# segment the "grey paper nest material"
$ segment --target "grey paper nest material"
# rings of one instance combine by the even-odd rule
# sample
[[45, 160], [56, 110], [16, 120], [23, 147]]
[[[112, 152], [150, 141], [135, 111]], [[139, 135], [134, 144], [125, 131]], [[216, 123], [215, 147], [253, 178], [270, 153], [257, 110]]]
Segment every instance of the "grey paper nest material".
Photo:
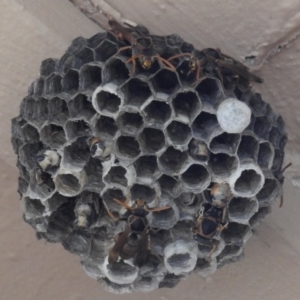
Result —
[[[40, 71], [41, 75], [32, 85], [22, 102], [19, 116], [12, 121], [12, 141], [15, 152], [18, 156], [19, 188], [25, 221], [35, 229], [38, 238], [53, 242], [60, 242], [67, 250], [80, 256], [82, 265], [87, 274], [103, 283], [108, 289], [115, 292], [148, 291], [165, 287], [171, 288], [193, 271], [202, 276], [210, 275], [219, 267], [242, 257], [245, 244], [251, 235], [251, 230], [270, 210], [270, 206], [282, 192], [283, 177], [281, 171], [287, 137], [282, 118], [274, 113], [271, 107], [262, 100], [260, 95], [247, 86], [242, 87], [233, 81], [222, 84], [213, 70], [205, 72], [206, 78], [196, 85], [194, 76], [185, 76], [188, 60], [184, 58], [177, 59], [177, 73], [166, 69], [157, 62], [146, 72], [138, 63], [135, 75], [131, 76], [132, 64], [125, 63], [128, 58], [127, 52], [113, 56], [121, 45], [110, 33], [100, 33], [88, 39], [76, 38], [61, 60], [49, 59], [42, 62]], [[111, 211], [123, 214], [124, 210], [114, 202], [113, 197], [121, 200], [142, 198], [151, 206], [155, 205], [155, 199], [159, 198], [159, 206], [171, 206], [168, 210], [150, 213], [147, 217], [150, 227], [157, 230], [149, 232], [150, 244], [148, 259], [139, 267], [125, 260], [109, 265], [107, 261], [108, 252], [114, 244], [114, 237], [124, 230], [125, 222], [113, 222], [104, 207], [103, 199]], [[211, 201], [209, 188], [216, 182], [228, 182], [233, 196], [228, 206], [228, 227], [220, 235], [216, 235], [218, 246], [209, 263], [206, 259], [210, 248], [196, 244], [191, 231], [201, 204]], [[218, 109], [228, 98], [234, 105], [237, 101], [247, 107], [241, 115], [248, 113], [250, 118], [236, 133], [225, 132], [227, 124], [220, 126]], [[166, 59], [184, 51], [191, 46], [175, 35], [165, 37], [152, 35], [155, 51]], [[90, 150], [91, 137], [99, 137], [109, 149], [106, 161], [97, 158], [98, 149]], [[53, 161], [51, 168], [41, 169], [36, 162], [38, 155], [48, 150]]]

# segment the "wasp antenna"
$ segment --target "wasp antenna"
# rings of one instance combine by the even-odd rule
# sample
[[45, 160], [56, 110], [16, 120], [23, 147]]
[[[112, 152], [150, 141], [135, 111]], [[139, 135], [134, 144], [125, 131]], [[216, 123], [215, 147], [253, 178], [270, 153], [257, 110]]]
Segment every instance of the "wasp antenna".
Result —
[[284, 199], [282, 194], [280, 200], [279, 208], [281, 208], [283, 205]]
[[293, 164], [291, 162], [285, 166], [281, 171], [283, 173], [285, 173], [283, 172]]
[[103, 14], [104, 16], [110, 20], [111, 20], [114, 18], [102, 10], [100, 8], [99, 12]]

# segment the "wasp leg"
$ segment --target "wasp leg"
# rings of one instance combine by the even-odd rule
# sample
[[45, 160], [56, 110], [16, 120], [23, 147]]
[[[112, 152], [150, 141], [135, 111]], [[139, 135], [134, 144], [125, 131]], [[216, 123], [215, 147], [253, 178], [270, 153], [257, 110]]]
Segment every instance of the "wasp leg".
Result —
[[170, 61], [183, 56], [191, 56], [191, 53], [182, 53], [175, 55], [167, 59], [167, 61]]
[[128, 210], [132, 210], [132, 207], [128, 206], [129, 199], [128, 197], [124, 203], [119, 200], [115, 198], [113, 198], [114, 201], [121, 206], [127, 209]]
[[169, 207], [171, 206], [161, 207], [157, 207], [159, 203], [159, 200], [157, 196], [155, 199], [155, 206], [152, 208], [150, 208], [146, 203], [145, 207], [145, 210], [149, 212], [157, 211], [161, 211], [167, 209], [171, 208]]
[[136, 59], [132, 60], [132, 66], [133, 64], [132, 69], [130, 72], [130, 76], [134, 76], [135, 75], [136, 67], [136, 60], [134, 60]]
[[149, 232], [148, 230], [147, 239], [147, 249], [151, 249], [151, 241], [149, 233]]
[[162, 230], [161, 228], [154, 228], [156, 229], [152, 228], [149, 228], [149, 232], [154, 233], [154, 234]]
[[151, 208], [145, 209], [146, 211], [151, 212], [156, 212], [166, 210], [171, 208], [171, 206], [167, 206], [165, 207], [161, 207]]
[[114, 220], [115, 221], [119, 221], [120, 220], [118, 216], [117, 219], [112, 212], [110, 210], [107, 205], [105, 201], [103, 199], [103, 203], [110, 218]]
[[158, 59], [166, 68], [172, 71], [176, 71], [176, 68], [167, 60], [158, 55], [153, 56]]
[[[291, 162], [285, 166], [281, 171], [283, 173], [285, 173], [283, 172], [293, 164]], [[281, 208], [283, 205], [284, 199], [282, 194], [280, 200], [279, 208]]]
[[133, 60], [132, 62], [133, 66], [131, 72], [130, 71], [130, 76], [131, 76], [135, 75], [136, 65], [136, 60]]
[[209, 263], [213, 260], [212, 259], [211, 257], [215, 251], [216, 248], [218, 244], [216, 241], [212, 241], [212, 248], [207, 258], [206, 259]]
[[132, 62], [133, 66], [131, 71], [130, 72], [130, 76], [131, 76], [135, 75], [136, 65], [136, 59], [138, 59], [140, 55], [140, 54], [136, 55], [135, 55], [131, 57], [131, 58], [126, 61], [126, 63], [128, 63]]
[[125, 46], [118, 49], [118, 51], [113, 55], [116, 56], [121, 52], [132, 48], [132, 46]]
[[224, 224], [225, 222], [225, 221], [227, 214], [227, 207], [224, 207], [223, 210], [221, 223]]
[[136, 55], [135, 55], [130, 58], [127, 60], [126, 59], [126, 63], [129, 63], [134, 61], [139, 58], [140, 54]]
[[227, 222], [226, 224], [222, 226], [220, 224], [217, 228], [217, 231], [220, 233], [225, 229], [227, 228], [229, 223]]
[[203, 80], [204, 79], [202, 75], [203, 75], [201, 69], [201, 62], [198, 62], [197, 65], [196, 80], [197, 83]]
[[[219, 67], [216, 67], [215, 70], [217, 74], [217, 75], [220, 80], [223, 86], [224, 80], [223, 79], [223, 75], [222, 75], [220, 70]], [[218, 61], [216, 61], [217, 63], [218, 65]]]

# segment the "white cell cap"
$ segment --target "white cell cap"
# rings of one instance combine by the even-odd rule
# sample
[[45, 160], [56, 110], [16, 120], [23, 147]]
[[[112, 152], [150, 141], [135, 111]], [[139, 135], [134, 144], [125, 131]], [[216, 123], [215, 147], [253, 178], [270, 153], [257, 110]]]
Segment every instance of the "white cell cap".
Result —
[[249, 107], [244, 103], [234, 98], [228, 98], [219, 105], [217, 112], [217, 118], [221, 128], [228, 133], [240, 133], [250, 124], [251, 118], [251, 111]]

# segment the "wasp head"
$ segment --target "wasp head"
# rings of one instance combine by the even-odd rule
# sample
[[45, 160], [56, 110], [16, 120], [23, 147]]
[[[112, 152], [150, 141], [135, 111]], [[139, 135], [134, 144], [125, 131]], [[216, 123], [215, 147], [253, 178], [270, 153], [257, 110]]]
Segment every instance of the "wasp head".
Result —
[[54, 150], [43, 149], [36, 155], [35, 159], [37, 163], [42, 170], [47, 172], [48, 171], [53, 167], [57, 167], [59, 165], [60, 161], [60, 157], [58, 153]]
[[145, 69], [149, 69], [151, 67], [152, 63], [151, 59], [145, 59], [142, 64], [143, 68]]
[[142, 67], [147, 70], [151, 67], [154, 61], [154, 58], [153, 57], [141, 54], [139, 57], [139, 61]]
[[195, 71], [197, 67], [198, 61], [199, 60], [195, 57], [191, 57], [190, 61], [189, 62], [189, 67], [190, 71]]
[[96, 157], [103, 161], [109, 160], [111, 156], [111, 149], [112, 151], [111, 145], [110, 145], [104, 141], [99, 138], [95, 137], [93, 137], [90, 142], [90, 150], [92, 157]]
[[88, 222], [87, 218], [91, 215], [92, 211], [90, 206], [88, 204], [80, 203], [75, 209], [75, 213], [77, 217], [76, 221], [76, 225], [79, 227], [87, 227]]
[[137, 208], [145, 208], [143, 207], [147, 204], [146, 203], [143, 199], [139, 198], [140, 199], [136, 200], [136, 204]]
[[142, 67], [147, 70], [148, 69], [151, 67], [155, 59], [155, 56], [153, 52], [153, 48], [152, 47], [148, 48], [141, 47], [140, 45], [137, 47], [138, 51], [138, 59]]
[[222, 208], [226, 206], [229, 202], [231, 200], [232, 196], [231, 190], [229, 184], [226, 182], [222, 182], [224, 183], [214, 183], [214, 184], [211, 190], [212, 202], [213, 206], [220, 208]]

